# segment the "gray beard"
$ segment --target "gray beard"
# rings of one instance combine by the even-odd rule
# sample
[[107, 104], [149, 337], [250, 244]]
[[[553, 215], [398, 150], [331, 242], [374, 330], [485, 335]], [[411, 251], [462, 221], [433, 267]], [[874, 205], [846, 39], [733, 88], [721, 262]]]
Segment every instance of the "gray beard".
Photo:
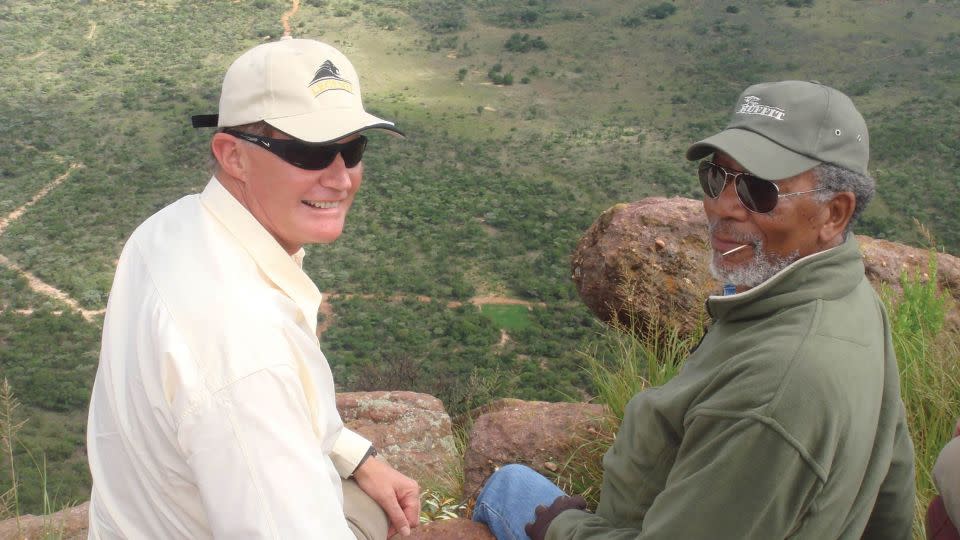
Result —
[[[723, 259], [720, 253], [715, 251], [711, 260], [710, 269], [712, 276], [723, 284], [732, 284], [741, 289], [754, 287], [764, 282], [800, 258], [799, 251], [795, 251], [783, 256], [765, 251], [762, 238], [748, 235], [733, 235], [736, 241], [752, 245], [754, 254], [751, 260], [731, 268], [720, 267]], [[716, 229], [721, 227], [714, 223], [710, 223], [711, 236]]]

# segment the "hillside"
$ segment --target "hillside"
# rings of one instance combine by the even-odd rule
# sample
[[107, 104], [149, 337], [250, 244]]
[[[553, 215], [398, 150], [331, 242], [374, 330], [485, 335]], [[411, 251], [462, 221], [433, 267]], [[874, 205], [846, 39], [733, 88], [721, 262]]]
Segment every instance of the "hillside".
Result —
[[[289, 19], [294, 36], [319, 38], [339, 46], [358, 66], [368, 108], [396, 121], [410, 136], [404, 140], [374, 135], [367, 154], [365, 181], [340, 242], [310, 249], [306, 269], [331, 300], [323, 346], [342, 389], [406, 388], [438, 395], [454, 414], [500, 395], [557, 400], [590, 395], [577, 351], [593, 338], [599, 326], [574, 296], [567, 260], [578, 238], [600, 212], [616, 202], [652, 195], [699, 196], [693, 166], [681, 158], [687, 145], [721, 126], [738, 92], [751, 82], [788, 78], [817, 79], [851, 93], [868, 120], [880, 195], [857, 232], [918, 243], [914, 217], [927, 225], [949, 252], [960, 249], [960, 187], [953, 172], [960, 167], [960, 4], [955, 2], [771, 1], [756, 2], [677, 0], [671, 13], [657, 1], [479, 0], [308, 0]], [[52, 492], [61, 500], [86, 498], [82, 421], [97, 358], [100, 326], [117, 255], [138, 222], [182, 195], [199, 191], [209, 178], [207, 131], [189, 128], [189, 114], [215, 112], [222, 72], [241, 51], [282, 33], [281, 18], [292, 3], [278, 0], [199, 2], [156, 0], [134, 2], [9, 0], [0, 4], [0, 113], [11, 136], [0, 159], [0, 377], [8, 377], [31, 418], [22, 437], [27, 448], [45, 452]], [[469, 298], [494, 295], [532, 303], [478, 308]], [[18, 457], [28, 485], [38, 474], [24, 450]], [[38, 511], [39, 493], [24, 496], [28, 511]]]

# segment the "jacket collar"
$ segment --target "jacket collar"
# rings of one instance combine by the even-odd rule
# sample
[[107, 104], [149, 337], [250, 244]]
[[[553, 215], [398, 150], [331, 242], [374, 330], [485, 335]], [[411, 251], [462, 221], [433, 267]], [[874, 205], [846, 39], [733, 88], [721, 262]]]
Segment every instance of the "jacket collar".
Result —
[[304, 315], [307, 322], [316, 334], [317, 314], [322, 298], [321, 292], [301, 268], [305, 254], [303, 247], [291, 257], [277, 241], [235, 197], [213, 176], [200, 196], [201, 203], [236, 239], [239, 244], [245, 249], [266, 277], [296, 303]]
[[716, 321], [724, 320], [733, 321], [765, 317], [781, 310], [817, 299], [833, 299], [846, 295], [864, 279], [864, 267], [858, 244], [853, 234], [848, 234], [841, 245], [809, 255], [796, 261], [756, 287], [742, 293], [728, 296], [710, 296], [707, 301], [708, 314]]

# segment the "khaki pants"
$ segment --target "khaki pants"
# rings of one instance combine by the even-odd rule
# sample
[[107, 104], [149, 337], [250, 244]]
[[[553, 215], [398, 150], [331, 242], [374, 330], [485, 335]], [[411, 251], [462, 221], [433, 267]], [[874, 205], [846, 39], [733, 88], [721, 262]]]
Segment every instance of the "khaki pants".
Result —
[[353, 479], [342, 480], [344, 500], [344, 511], [350, 529], [358, 540], [385, 540], [388, 528], [388, 520], [385, 513], [376, 501], [366, 495]]

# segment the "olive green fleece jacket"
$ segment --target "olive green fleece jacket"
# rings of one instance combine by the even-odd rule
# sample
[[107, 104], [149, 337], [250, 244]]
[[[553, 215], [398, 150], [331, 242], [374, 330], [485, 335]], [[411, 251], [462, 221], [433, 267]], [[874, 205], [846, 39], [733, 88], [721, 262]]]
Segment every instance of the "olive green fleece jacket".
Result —
[[597, 514], [574, 510], [562, 512], [549, 526], [547, 539], [800, 539], [909, 538], [914, 507], [913, 451], [899, 389], [898, 371], [885, 310], [865, 276], [858, 244], [850, 234], [843, 245], [801, 259], [754, 289], [727, 297], [710, 297], [706, 305], [714, 323], [679, 375], [665, 385], [639, 393], [628, 404], [619, 433], [603, 460], [604, 476]]

